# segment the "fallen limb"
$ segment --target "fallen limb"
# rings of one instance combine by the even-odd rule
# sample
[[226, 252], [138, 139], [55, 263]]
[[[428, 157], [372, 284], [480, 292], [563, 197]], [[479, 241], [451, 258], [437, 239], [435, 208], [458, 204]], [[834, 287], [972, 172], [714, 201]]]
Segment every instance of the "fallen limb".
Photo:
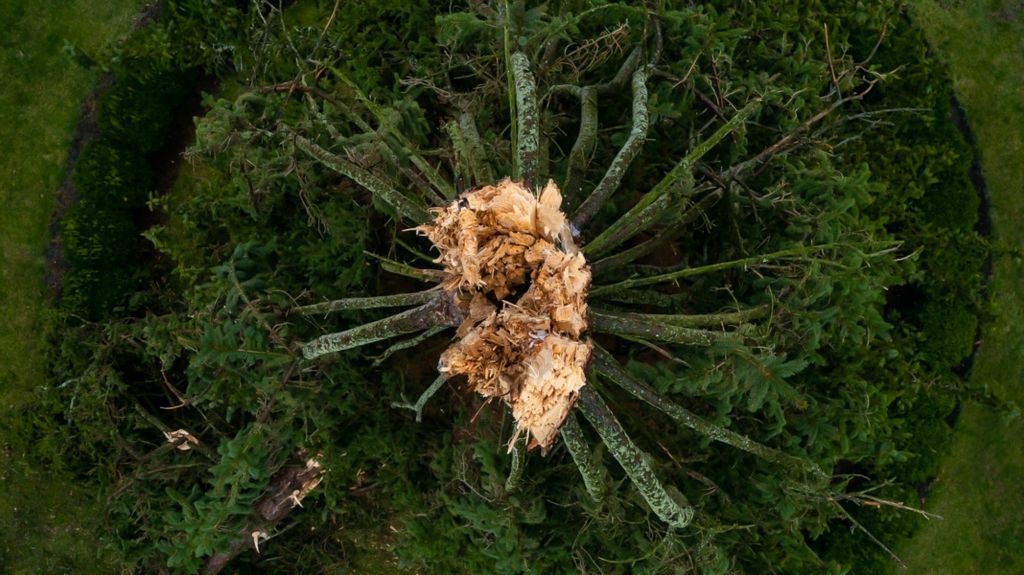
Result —
[[573, 460], [580, 472], [587, 492], [598, 503], [603, 503], [607, 494], [608, 488], [606, 479], [606, 471], [600, 461], [595, 459], [592, 454], [591, 449], [579, 426], [574, 413], [570, 413], [563, 424], [560, 433], [562, 439]]
[[308, 360], [315, 359], [324, 355], [358, 347], [400, 335], [416, 332], [443, 325], [454, 326], [462, 322], [462, 314], [449, 295], [443, 292], [438, 292], [438, 296], [424, 305], [389, 317], [341, 332], [325, 335], [302, 345], [303, 356]]
[[594, 86], [586, 86], [579, 91], [579, 97], [581, 102], [580, 125], [577, 138], [569, 154], [563, 190], [565, 197], [572, 202], [578, 201], [588, 165], [596, 145], [598, 122], [598, 89]]
[[339, 311], [358, 309], [368, 309], [388, 307], [398, 307], [425, 303], [437, 296], [437, 291], [432, 289], [419, 292], [370, 297], [362, 297], [346, 298], [319, 303], [296, 307], [291, 311], [303, 315], [310, 315], [327, 314]]
[[591, 309], [589, 315], [589, 327], [596, 332], [617, 335], [636, 336], [651, 340], [698, 346], [708, 346], [725, 341], [741, 341], [742, 337], [734, 332], [717, 331], [687, 327], [659, 321], [641, 316], [636, 314], [619, 314], [611, 312], [602, 312]]
[[804, 473], [815, 481], [827, 482], [830, 477], [813, 461], [794, 456], [759, 443], [743, 435], [721, 427], [710, 422], [669, 400], [634, 378], [620, 366], [611, 354], [595, 344], [593, 356], [593, 369], [629, 393], [661, 411], [683, 425], [715, 441], [721, 442], [766, 460]]
[[259, 553], [259, 541], [268, 537], [271, 530], [297, 506], [301, 506], [301, 500], [322, 481], [323, 470], [316, 458], [309, 458], [302, 466], [294, 465], [284, 468], [273, 477], [268, 488], [268, 494], [255, 503], [253, 515], [248, 524], [240, 531], [236, 540], [232, 541], [227, 550], [209, 557], [202, 572], [206, 575], [215, 575], [225, 568], [230, 561], [249, 549], [254, 549]]
[[736, 325], [763, 318], [768, 314], [770, 308], [767, 304], [737, 311], [705, 314], [643, 314], [631, 313], [615, 314], [621, 317], [635, 319], [657, 324], [664, 324], [688, 328], [694, 328]]
[[398, 191], [394, 186], [377, 175], [347, 159], [332, 153], [287, 127], [282, 127], [282, 131], [290, 136], [296, 148], [319, 161], [332, 170], [349, 178], [395, 209], [399, 216], [415, 224], [421, 224], [429, 221], [430, 217], [425, 208]]
[[442, 376], [438, 376], [434, 381], [420, 396], [414, 404], [408, 403], [407, 401], [399, 402], [392, 402], [391, 407], [398, 408], [409, 409], [415, 412], [415, 419], [417, 423], [422, 422], [422, 411], [428, 401], [444, 384], [447, 380]]
[[537, 109], [536, 87], [527, 56], [521, 52], [516, 52], [511, 55], [511, 69], [514, 82], [517, 126], [516, 153], [516, 164], [518, 168], [518, 179], [525, 181], [528, 188], [541, 183], [537, 180], [540, 149], [541, 148], [539, 124], [540, 120]]
[[613, 255], [605, 257], [592, 264], [591, 268], [596, 278], [601, 274], [637, 260], [656, 251], [675, 239], [687, 230], [687, 226], [700, 217], [722, 197], [721, 189], [708, 194], [699, 201], [685, 209], [682, 215], [655, 233], [654, 237]]
[[594, 427], [615, 458], [623, 468], [644, 499], [659, 518], [670, 526], [681, 529], [689, 525], [694, 516], [694, 509], [682, 500], [681, 494], [674, 497], [668, 493], [650, 466], [646, 454], [633, 443], [611, 411], [592, 386], [588, 385], [580, 390], [578, 406], [586, 418]]
[[[603, 232], [584, 246], [584, 252], [590, 257], [604, 253], [638, 232], [648, 228], [659, 220], [658, 216], [670, 205], [675, 206], [674, 202], [661, 207], [659, 211], [652, 213], [652, 207], [671, 194], [680, 194], [685, 196], [694, 191], [692, 172], [701, 158], [723, 139], [741, 126], [760, 108], [761, 100], [755, 100], [749, 103], [709, 137], [698, 144], [670, 170], [666, 176], [638, 201], [636, 205]], [[630, 230], [628, 234], [621, 233], [626, 229]]]
[[590, 297], [605, 296], [627, 289], [641, 287], [674, 280], [741, 267], [754, 267], [775, 260], [806, 256], [814, 252], [839, 247], [839, 244], [819, 244], [808, 246], [802, 246], [765, 254], [702, 266], [682, 268], [677, 270], [645, 277], [632, 278], [613, 284], [594, 287], [589, 293]]
[[[634, 72], [632, 82], [633, 102], [631, 128], [627, 139], [611, 163], [602, 179], [573, 216], [573, 224], [581, 231], [608, 199], [619, 187], [625, 174], [633, 160], [642, 148], [648, 132], [648, 95], [646, 82], [650, 74], [650, 67], [644, 66]], [[595, 99], [594, 122], [594, 130], [596, 130], [596, 101]], [[584, 125], [581, 121], [581, 136]], [[584, 102], [584, 111], [586, 111], [586, 102]], [[570, 165], [573, 158], [570, 154]]]

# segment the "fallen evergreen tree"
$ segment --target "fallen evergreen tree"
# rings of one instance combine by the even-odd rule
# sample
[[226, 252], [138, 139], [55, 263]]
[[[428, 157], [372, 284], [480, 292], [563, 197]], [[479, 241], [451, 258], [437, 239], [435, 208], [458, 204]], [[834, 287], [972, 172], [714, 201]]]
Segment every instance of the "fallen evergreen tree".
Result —
[[[300, 541], [311, 536], [342, 547], [349, 569], [386, 570], [391, 557], [429, 572], [843, 572], [851, 557], [836, 534], [850, 530], [884, 557], [886, 541], [864, 526], [859, 509], [913, 507], [885, 475], [862, 478], [865, 468], [903, 459], [896, 406], [914, 402], [932, 374], [885, 312], [885, 289], [915, 276], [914, 246], [903, 244], [872, 203], [893, 190], [858, 157], [874, 132], [912, 112], [872, 100], [894, 71], [874, 64], [895, 21], [888, 5], [865, 10], [856, 29], [845, 20], [759, 25], [766, 12], [736, 13], [706, 7], [603, 4], [538, 8], [500, 4], [429, 18], [424, 11], [399, 5], [375, 8], [406, 19], [389, 37], [358, 36], [362, 6], [334, 8], [304, 28], [263, 7], [254, 13], [234, 65], [248, 85], [216, 103], [200, 124], [192, 159], [204, 165], [207, 182], [164, 202], [173, 222], [148, 234], [175, 261], [177, 300], [155, 297], [149, 314], [84, 328], [64, 349], [75, 362], [60, 369], [89, 402], [67, 412], [81, 434], [107, 438], [90, 447], [109, 467], [112, 514], [142, 570], [163, 563], [185, 572], [223, 563], [251, 545], [264, 555], [247, 558], [284, 573], [345, 563]], [[257, 508], [299, 453], [316, 453], [325, 481], [307, 494], [307, 512], [260, 522]], [[195, 439], [194, 449], [138, 450], [167, 440], [176, 428]], [[78, 416], [91, 406], [111, 419]]]

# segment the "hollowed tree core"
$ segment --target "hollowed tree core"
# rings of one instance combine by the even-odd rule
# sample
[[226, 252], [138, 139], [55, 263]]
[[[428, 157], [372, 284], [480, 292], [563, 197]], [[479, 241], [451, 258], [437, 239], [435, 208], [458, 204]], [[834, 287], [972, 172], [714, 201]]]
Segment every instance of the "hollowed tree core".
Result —
[[487, 398], [500, 398], [508, 404], [518, 425], [510, 446], [525, 429], [531, 439], [530, 447], [540, 446], [544, 451], [551, 445], [585, 382], [585, 370], [591, 354], [592, 342], [582, 336], [587, 328], [587, 293], [591, 280], [590, 268], [576, 246], [569, 224], [561, 210], [561, 193], [551, 180], [537, 196], [519, 183], [506, 179], [496, 184], [467, 192], [446, 208], [436, 208], [434, 223], [416, 228], [433, 242], [448, 276], [441, 286], [450, 292], [467, 317], [456, 332], [458, 339], [440, 356], [439, 371], [446, 377], [465, 374], [470, 388]]

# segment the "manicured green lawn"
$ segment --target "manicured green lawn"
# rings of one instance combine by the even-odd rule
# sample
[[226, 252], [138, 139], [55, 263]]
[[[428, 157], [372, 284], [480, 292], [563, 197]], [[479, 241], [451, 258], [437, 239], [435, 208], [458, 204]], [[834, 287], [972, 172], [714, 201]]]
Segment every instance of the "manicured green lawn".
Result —
[[0, 94], [0, 176], [0, 298], [0, 342], [0, 569], [5, 573], [110, 573], [110, 569], [95, 559], [100, 546], [91, 527], [99, 519], [86, 495], [77, 493], [58, 478], [31, 470], [21, 456], [28, 447], [14, 434], [13, 415], [31, 402], [34, 390], [45, 383], [45, 340], [47, 307], [44, 280], [47, 227], [82, 101], [99, 74], [74, 65], [62, 52], [66, 40], [94, 54], [115, 37], [127, 31], [143, 2], [139, 0], [3, 0], [0, 4], [0, 77], [4, 78]]
[[[990, 191], [995, 247], [1019, 250], [1024, 246], [1024, 5], [1017, 1], [934, 2], [930, 0], [912, 2], [912, 18], [924, 28], [939, 56], [948, 62], [956, 91], [980, 146], [983, 170]], [[928, 503], [928, 508], [946, 519], [930, 523], [901, 553], [909, 566], [908, 575], [1013, 575], [1024, 573], [1024, 446], [1024, 421], [1020, 418], [1006, 424], [997, 413], [977, 405], [965, 405], [951, 451]], [[1019, 380], [1024, 358], [1024, 265], [1020, 255], [1000, 255], [995, 258], [992, 288], [994, 321], [987, 326], [971, 379], [977, 385], [986, 385], [1004, 397], [1024, 407], [1024, 389]]]

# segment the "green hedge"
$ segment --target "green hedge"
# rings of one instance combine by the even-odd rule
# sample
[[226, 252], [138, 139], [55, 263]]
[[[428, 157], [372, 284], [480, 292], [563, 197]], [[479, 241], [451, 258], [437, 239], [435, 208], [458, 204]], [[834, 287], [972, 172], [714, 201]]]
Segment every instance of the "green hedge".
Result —
[[134, 209], [144, 207], [148, 198], [152, 177], [152, 171], [146, 158], [137, 150], [116, 145], [104, 137], [86, 145], [83, 149], [76, 164], [73, 180], [78, 191], [82, 197], [106, 207]]
[[[62, 225], [62, 235], [66, 256], [74, 268], [65, 280], [62, 307], [72, 315], [90, 320], [108, 317], [136, 287], [140, 263], [135, 258], [140, 239], [132, 211], [145, 209], [154, 177], [147, 155], [164, 145], [174, 109], [195, 81], [195, 72], [190, 63], [175, 56], [172, 30], [162, 21], [131, 34], [118, 49], [108, 64], [115, 84], [98, 97], [97, 120], [100, 137], [85, 146], [76, 164], [73, 180], [82, 200], [70, 209]], [[174, 22], [182, 19], [182, 8], [172, 2], [168, 13]], [[193, 11], [202, 3], [186, 1]], [[188, 41], [179, 37], [177, 43]]]
[[[103, 137], [120, 147], [145, 153], [153, 151], [161, 146], [171, 119], [171, 111], [180, 98], [181, 75], [171, 70], [144, 79], [135, 76], [118, 79], [118, 83], [98, 99], [98, 124]], [[141, 61], [137, 65], [146, 65]]]
[[62, 239], [67, 259], [76, 268], [104, 271], [124, 266], [131, 258], [133, 251], [133, 244], [138, 241], [130, 212], [101, 206], [88, 199], [84, 199], [77, 204], [71, 207], [63, 220], [62, 229]]
[[62, 301], [65, 308], [87, 321], [98, 321], [108, 316], [125, 302], [127, 294], [135, 290], [138, 283], [138, 279], [133, 269], [125, 267], [102, 270], [87, 268], [74, 268], [64, 278], [64, 292]]
[[960, 300], [949, 302], [930, 300], [923, 307], [919, 318], [921, 330], [920, 354], [929, 364], [940, 370], [948, 370], [960, 364], [962, 360], [971, 353], [975, 339], [978, 321], [977, 311], [971, 303]]

